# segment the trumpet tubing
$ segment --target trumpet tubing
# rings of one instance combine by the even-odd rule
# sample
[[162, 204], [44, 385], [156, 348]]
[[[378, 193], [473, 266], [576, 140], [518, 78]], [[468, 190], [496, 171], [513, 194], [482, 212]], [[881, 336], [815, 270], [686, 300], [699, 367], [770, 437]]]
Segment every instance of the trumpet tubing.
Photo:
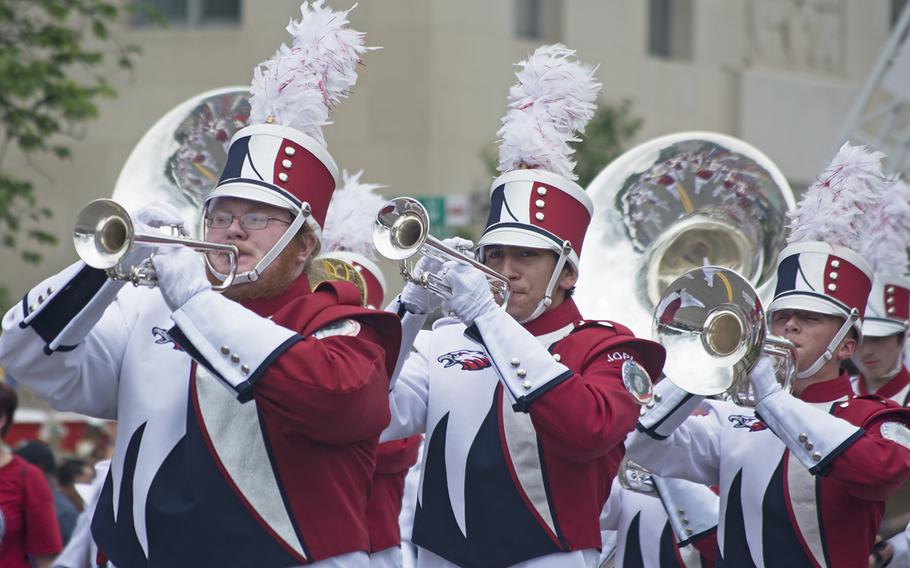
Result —
[[421, 286], [444, 298], [450, 297], [452, 291], [443, 277], [432, 273], [414, 274], [414, 269], [409, 262], [419, 254], [445, 262], [454, 260], [471, 266], [479, 270], [485, 275], [493, 293], [500, 296], [504, 302], [508, 302], [509, 292], [509, 284], [505, 277], [465, 254], [444, 244], [429, 233], [429, 220], [426, 210], [417, 200], [407, 197], [399, 197], [389, 201], [381, 207], [373, 226], [372, 238], [374, 246], [381, 255], [390, 260], [399, 261], [402, 275], [405, 280]]
[[73, 235], [74, 246], [79, 257], [90, 267], [106, 270], [111, 279], [129, 281], [136, 285], [155, 287], [157, 279], [150, 257], [135, 265], [124, 268], [120, 265], [131, 251], [139, 244], [157, 246], [183, 246], [204, 254], [215, 253], [228, 255], [230, 268], [228, 277], [221, 285], [213, 286], [214, 290], [221, 291], [230, 286], [236, 274], [238, 250], [234, 245], [205, 242], [176, 235], [147, 234], [137, 233], [129, 213], [118, 203], [109, 199], [98, 199], [88, 204], [78, 213]]

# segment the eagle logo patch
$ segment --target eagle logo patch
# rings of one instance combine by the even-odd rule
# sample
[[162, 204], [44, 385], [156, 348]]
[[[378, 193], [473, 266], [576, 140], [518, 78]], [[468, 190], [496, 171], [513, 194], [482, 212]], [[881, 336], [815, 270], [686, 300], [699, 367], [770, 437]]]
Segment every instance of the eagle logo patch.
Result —
[[735, 415], [731, 415], [727, 418], [733, 425], [734, 428], [738, 428], [747, 429], [751, 432], [763, 431], [767, 429], [767, 425], [755, 416]]
[[461, 366], [461, 370], [476, 371], [491, 367], [491, 362], [484, 352], [475, 350], [457, 350], [442, 355], [437, 358], [438, 362], [443, 364], [443, 368], [448, 368], [457, 364]]
[[166, 329], [159, 327], [152, 327], [152, 333], [155, 338], [154, 343], [163, 345], [172, 344], [174, 350], [182, 351], [183, 350], [170, 335]]

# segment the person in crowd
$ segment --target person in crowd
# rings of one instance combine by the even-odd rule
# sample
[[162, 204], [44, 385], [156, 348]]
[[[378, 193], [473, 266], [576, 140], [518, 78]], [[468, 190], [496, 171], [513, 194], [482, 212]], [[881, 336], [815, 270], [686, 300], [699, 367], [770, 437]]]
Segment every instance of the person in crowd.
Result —
[[[185, 246], [139, 245], [128, 250], [119, 266], [125, 274], [145, 273], [155, 287], [126, 286], [106, 271], [79, 262], [39, 284], [5, 315], [0, 343], [0, 364], [58, 408], [118, 421], [117, 436], [110, 470], [101, 488], [91, 527], [101, 559], [119, 567], [284, 566], [367, 567], [369, 539], [365, 512], [380, 434], [389, 419], [388, 386], [399, 353], [400, 323], [393, 315], [363, 308], [354, 285], [331, 281], [311, 292], [308, 271], [321, 246], [320, 235], [338, 173], [320, 130], [331, 108], [347, 96], [356, 81], [359, 58], [366, 50], [362, 34], [348, 28], [348, 11], [335, 12], [318, 1], [301, 5], [301, 19], [288, 25], [293, 40], [256, 69], [251, 90], [251, 124], [233, 135], [220, 181], [202, 204], [206, 241], [237, 248], [234, 271], [225, 253], [201, 255]], [[134, 214], [139, 233], [165, 231], [183, 221], [173, 208], [151, 203]], [[213, 283], [227, 283], [233, 271], [233, 283], [219, 294]]]
[[[56, 516], [53, 497], [48, 480], [41, 469], [15, 454], [4, 444], [0, 444], [0, 511], [3, 521], [3, 535], [0, 541], [0, 566], [7, 568], [30, 568], [33, 563], [36, 568], [49, 568], [52, 558], [62, 550], [62, 540]], [[4, 437], [11, 426], [18, 403], [17, 391], [4, 382], [0, 382], [0, 440]]]
[[[875, 395], [855, 396], [842, 363], [852, 356], [863, 335], [862, 318], [872, 286], [872, 267], [857, 253], [864, 239], [875, 235], [865, 216], [885, 194], [889, 182], [881, 175], [881, 154], [845, 144], [791, 214], [791, 231], [777, 264], [777, 287], [767, 312], [770, 333], [790, 340], [795, 347], [795, 379], [790, 393], [783, 388], [768, 357], [761, 357], [749, 376], [756, 406], [752, 408], [719, 403], [714, 414], [690, 417], [690, 410], [703, 399], [673, 385], [674, 368], [666, 369], [668, 379], [655, 387], [655, 405], [646, 410], [627, 442], [627, 456], [656, 474], [720, 487], [719, 565], [765, 567], [792, 566], [865, 567], [873, 547], [886, 500], [910, 474], [910, 410]], [[714, 278], [712, 270], [704, 269], [704, 278]]]
[[[383, 441], [427, 433], [412, 538], [417, 548], [417, 566], [524, 567], [587, 567], [596, 561], [601, 544], [599, 517], [623, 453], [623, 440], [635, 424], [644, 392], [631, 392], [623, 385], [623, 368], [659, 375], [664, 359], [663, 347], [634, 337], [628, 329], [614, 322], [585, 320], [570, 296], [579, 272], [578, 260], [592, 212], [591, 198], [575, 183], [568, 142], [590, 120], [599, 86], [592, 77], [593, 70], [574, 59], [574, 52], [561, 45], [543, 46], [519, 66], [518, 82], [510, 91], [510, 108], [500, 132], [500, 176], [492, 183], [490, 216], [475, 251], [480, 262], [501, 275], [511, 292], [501, 307], [482, 270], [459, 260], [436, 264], [427, 256], [416, 267], [437, 274], [451, 291], [444, 299], [411, 282], [388, 308], [401, 316], [405, 337], [417, 337], [390, 394], [392, 419]], [[429, 331], [418, 334], [428, 314], [441, 306], [445, 316]], [[456, 249], [471, 245], [457, 240], [448, 243]]]

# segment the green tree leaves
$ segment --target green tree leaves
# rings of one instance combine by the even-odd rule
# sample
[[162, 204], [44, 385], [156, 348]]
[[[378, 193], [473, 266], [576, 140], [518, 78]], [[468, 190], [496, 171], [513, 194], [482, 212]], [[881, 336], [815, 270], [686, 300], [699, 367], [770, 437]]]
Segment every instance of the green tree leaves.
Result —
[[[70, 143], [78, 139], [78, 126], [98, 116], [98, 101], [118, 94], [106, 78], [115, 69], [132, 69], [134, 57], [140, 53], [139, 46], [121, 43], [111, 31], [131, 17], [134, 11], [148, 9], [133, 4], [98, 0], [0, 0], [0, 246], [16, 250], [25, 262], [38, 262], [42, 258], [36, 247], [56, 244], [56, 237], [41, 228], [53, 212], [36, 202], [31, 181], [20, 177], [2, 166], [9, 149], [15, 146], [28, 157], [46, 152], [59, 159], [68, 159], [72, 154]], [[5, 291], [0, 288], [0, 307], [8, 304]]]

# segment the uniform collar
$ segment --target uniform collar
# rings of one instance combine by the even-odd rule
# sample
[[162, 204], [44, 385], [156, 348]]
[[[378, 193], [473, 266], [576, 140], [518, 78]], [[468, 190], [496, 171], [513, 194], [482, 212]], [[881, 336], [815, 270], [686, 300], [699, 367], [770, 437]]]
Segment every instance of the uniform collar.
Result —
[[[874, 393], [884, 398], [891, 398], [900, 392], [910, 381], [910, 373], [905, 365], [902, 365], [900, 371]], [[872, 394], [868, 388], [864, 377], [860, 375], [858, 383], [858, 392], [862, 395]]]
[[805, 402], [816, 403], [830, 402], [844, 398], [849, 398], [854, 394], [850, 383], [849, 375], [843, 371], [837, 378], [813, 384], [807, 387], [801, 394], [799, 398]]
[[558, 306], [545, 312], [537, 318], [524, 324], [523, 327], [535, 336], [542, 336], [559, 331], [582, 320], [580, 313], [572, 298], [567, 298]]
[[272, 315], [292, 300], [311, 293], [309, 281], [307, 275], [304, 273], [295, 280], [291, 284], [285, 291], [273, 297], [267, 298], [255, 298], [241, 302], [243, 306], [253, 311], [262, 317], [268, 317]]

